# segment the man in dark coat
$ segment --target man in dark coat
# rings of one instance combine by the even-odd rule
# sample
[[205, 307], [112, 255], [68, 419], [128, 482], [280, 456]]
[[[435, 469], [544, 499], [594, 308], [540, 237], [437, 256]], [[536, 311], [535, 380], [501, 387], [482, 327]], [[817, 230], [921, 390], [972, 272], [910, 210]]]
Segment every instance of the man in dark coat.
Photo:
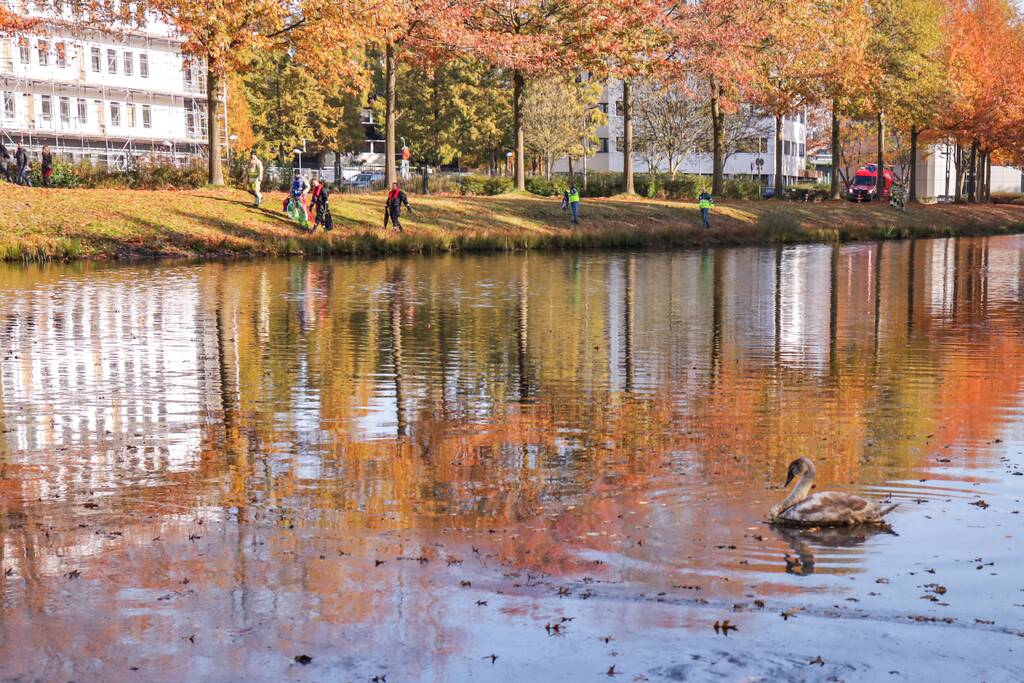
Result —
[[394, 228], [399, 232], [403, 231], [400, 221], [401, 207], [403, 205], [412, 213], [414, 212], [409, 204], [406, 194], [399, 187], [396, 181], [389, 192], [386, 203], [384, 219], [384, 227], [386, 230], [389, 218]]
[[29, 176], [29, 157], [26, 149], [19, 143], [17, 146], [14, 156], [18, 172], [18, 184], [31, 187], [31, 182]]
[[0, 141], [0, 171], [8, 182], [13, 182], [10, 173], [9, 164], [11, 157], [10, 153], [1, 140]]

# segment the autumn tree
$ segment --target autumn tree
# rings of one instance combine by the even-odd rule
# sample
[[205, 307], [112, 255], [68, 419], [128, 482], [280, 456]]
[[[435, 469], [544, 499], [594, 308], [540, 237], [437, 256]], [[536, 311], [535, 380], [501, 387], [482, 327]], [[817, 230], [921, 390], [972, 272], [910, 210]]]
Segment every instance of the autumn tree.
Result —
[[595, 0], [472, 0], [466, 18], [467, 40], [471, 42], [474, 53], [495, 66], [511, 71], [512, 133], [515, 162], [515, 188], [525, 192], [525, 149], [524, 104], [527, 79], [558, 73], [573, 77], [592, 68], [601, 68], [604, 58], [592, 47], [596, 47], [601, 4]]
[[840, 166], [843, 155], [842, 119], [844, 115], [855, 113], [863, 109], [863, 102], [875, 77], [879, 64], [877, 59], [872, 58], [868, 47], [871, 23], [866, 4], [861, 0], [825, 0], [821, 6], [824, 13], [822, 27], [827, 45], [822, 53], [823, 61], [819, 84], [821, 101], [829, 104], [831, 117], [831, 130], [830, 145], [832, 160], [830, 195], [832, 199], [841, 199], [842, 194]]
[[707, 99], [711, 133], [712, 181], [712, 192], [717, 195], [722, 193], [724, 186], [725, 142], [726, 113], [735, 111], [743, 101], [757, 74], [755, 57], [765, 38], [777, 9], [773, 8], [775, 0], [770, 4], [748, 0], [702, 0], [680, 5], [674, 15], [677, 49], [685, 67]]
[[552, 166], [556, 159], [582, 157], [596, 140], [596, 127], [606, 122], [605, 115], [595, 107], [601, 93], [601, 84], [591, 80], [566, 78], [560, 74], [531, 80], [527, 84], [523, 107], [523, 120], [526, 148], [544, 160], [547, 177], [551, 177]]
[[747, 97], [760, 108], [775, 119], [775, 198], [782, 199], [784, 192], [783, 118], [796, 113], [816, 100], [827, 47], [824, 43], [822, 29], [826, 16], [821, 5], [800, 0], [780, 0], [771, 4], [764, 18], [769, 27], [762, 39], [755, 60], [755, 74]]
[[[402, 106], [396, 113], [396, 134], [408, 141], [414, 161], [436, 166], [466, 159], [479, 163], [489, 161], [491, 155], [502, 151], [506, 145], [510, 116], [507, 99], [508, 81], [505, 74], [472, 57], [453, 54], [450, 59], [426, 67], [400, 62], [397, 66], [397, 80], [417, 85], [403, 91]], [[385, 118], [385, 98], [378, 98], [371, 105], [380, 120]]]
[[674, 0], [607, 0], [600, 9], [603, 25], [597, 36], [601, 43], [598, 51], [607, 57], [601, 68], [593, 72], [596, 77], [614, 77], [621, 81], [621, 111], [616, 112], [622, 120], [621, 128], [623, 145], [623, 191], [627, 194], [635, 194], [635, 178], [633, 161], [634, 143], [634, 84], [663, 79], [673, 73], [677, 74], [681, 66], [677, 48], [676, 16], [679, 10], [679, 3]]
[[688, 154], [694, 153], [706, 137], [706, 102], [698, 98], [693, 91], [677, 83], [661, 84], [650, 82], [636, 86], [634, 101], [637, 151], [647, 162], [649, 172], [656, 173], [663, 163], [673, 178]]
[[876, 61], [877, 72], [872, 80], [867, 106], [876, 119], [878, 173], [876, 180], [876, 197], [883, 197], [885, 187], [885, 129], [887, 112], [896, 121], [920, 120], [929, 107], [936, 69], [940, 63], [942, 0], [866, 0], [871, 24], [868, 47], [871, 59]]

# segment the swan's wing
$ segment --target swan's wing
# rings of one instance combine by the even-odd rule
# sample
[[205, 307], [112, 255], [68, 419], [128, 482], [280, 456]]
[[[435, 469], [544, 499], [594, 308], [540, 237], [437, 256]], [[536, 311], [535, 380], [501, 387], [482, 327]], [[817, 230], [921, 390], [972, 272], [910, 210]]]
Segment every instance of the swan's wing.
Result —
[[851, 494], [839, 492], [823, 492], [814, 494], [783, 512], [780, 516], [789, 521], [810, 524], [851, 524], [861, 522], [872, 516], [873, 504], [862, 497]]

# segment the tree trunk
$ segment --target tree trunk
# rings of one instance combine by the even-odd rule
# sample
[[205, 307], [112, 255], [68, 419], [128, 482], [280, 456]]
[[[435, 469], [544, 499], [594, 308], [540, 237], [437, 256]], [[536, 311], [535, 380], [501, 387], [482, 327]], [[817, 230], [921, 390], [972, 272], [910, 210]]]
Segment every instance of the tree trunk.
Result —
[[224, 182], [221, 156], [220, 123], [218, 115], [220, 103], [218, 98], [221, 88], [221, 75], [217, 73], [218, 64], [211, 59], [207, 65], [207, 128], [209, 163], [208, 168], [208, 179], [210, 184], [216, 186], [222, 186]]
[[515, 151], [515, 188], [519, 191], [525, 191], [525, 143], [523, 119], [523, 112], [525, 84], [524, 74], [518, 69], [513, 71], [513, 127]]
[[884, 196], [886, 183], [884, 170], [885, 152], [885, 125], [883, 112], [880, 109], [877, 113], [877, 156], [876, 191], [875, 200], [882, 200]]
[[385, 178], [387, 187], [390, 188], [397, 180], [397, 175], [395, 163], [396, 149], [396, 81], [394, 47], [389, 43], [385, 50], [385, 84], [386, 89], [385, 136]]
[[909, 202], [916, 202], [918, 198], [916, 186], [917, 182], [917, 170], [918, 144], [919, 132], [916, 126], [912, 126], [910, 132], [911, 136], [910, 147], [910, 162], [909, 189], [908, 198]]
[[623, 192], [630, 195], [635, 194], [635, 186], [634, 169], [632, 157], [633, 151], [632, 92], [630, 80], [624, 80], [622, 90], [623, 112], [623, 178], [624, 182]]
[[[711, 84], [711, 94], [710, 105], [712, 124], [712, 155], [713, 159], [712, 180], [712, 194], [716, 196], [722, 195], [724, 188], [724, 112], [721, 106], [722, 89], [713, 78]], [[781, 127], [777, 128], [777, 139], [781, 134]], [[782, 177], [778, 173], [776, 177]]]
[[341, 160], [342, 154], [341, 149], [342, 149], [340, 139], [335, 155], [335, 161], [334, 165], [335, 175], [335, 187], [340, 189], [342, 177], [342, 165]]
[[985, 190], [985, 201], [991, 201], [991, 184], [992, 164], [991, 153], [987, 153], [986, 156]]
[[775, 116], [775, 152], [774, 193], [773, 197], [776, 199], [784, 199], [783, 149], [783, 140], [782, 138], [783, 124], [781, 116]]
[[833, 99], [832, 103], [831, 140], [831, 154], [832, 162], [830, 190], [831, 199], [839, 201], [842, 197], [842, 192], [839, 174], [839, 166], [841, 158], [841, 125], [840, 116], [838, 112], [838, 103], [837, 99]]
[[571, 155], [567, 157], [568, 167], [569, 183], [573, 184], [575, 180], [574, 177], [574, 169], [573, 158]]
[[972, 143], [968, 167], [969, 171], [968, 194], [968, 203], [977, 203], [977, 192], [978, 176], [977, 172], [978, 162], [978, 151], [979, 143], [975, 139]]
[[963, 198], [963, 194], [962, 190], [963, 186], [964, 167], [963, 156], [963, 147], [957, 142], [955, 149], [954, 159], [955, 175], [954, 202], [959, 204]]

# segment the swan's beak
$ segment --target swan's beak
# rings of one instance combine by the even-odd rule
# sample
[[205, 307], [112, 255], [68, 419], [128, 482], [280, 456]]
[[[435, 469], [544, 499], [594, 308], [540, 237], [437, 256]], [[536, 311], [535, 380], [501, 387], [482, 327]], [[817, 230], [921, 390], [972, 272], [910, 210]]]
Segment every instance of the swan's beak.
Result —
[[787, 477], [785, 482], [784, 487], [788, 487], [794, 478], [793, 470], [789, 470], [787, 473]]

